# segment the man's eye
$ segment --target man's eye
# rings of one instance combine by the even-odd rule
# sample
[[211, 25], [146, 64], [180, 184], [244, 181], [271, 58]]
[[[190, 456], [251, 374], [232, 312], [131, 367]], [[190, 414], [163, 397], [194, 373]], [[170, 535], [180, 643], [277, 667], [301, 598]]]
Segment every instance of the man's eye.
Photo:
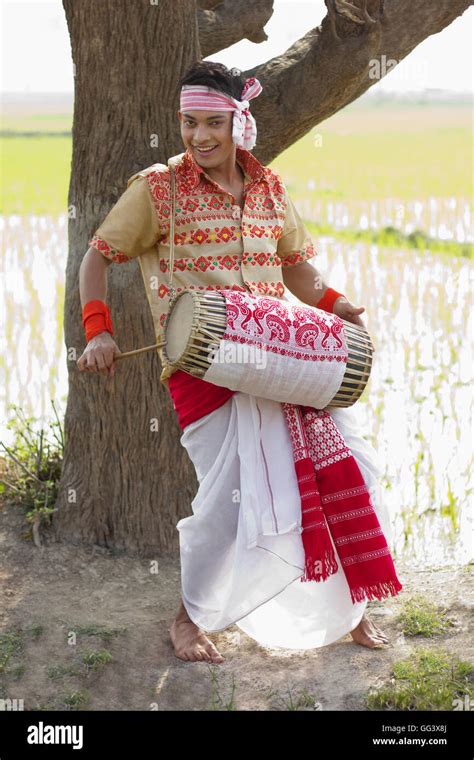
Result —
[[[218, 126], [222, 123], [218, 121], [214, 121], [210, 123], [217, 126]], [[184, 124], [189, 124], [191, 127], [194, 126], [193, 123], [188, 120], [184, 122], [186, 123]]]

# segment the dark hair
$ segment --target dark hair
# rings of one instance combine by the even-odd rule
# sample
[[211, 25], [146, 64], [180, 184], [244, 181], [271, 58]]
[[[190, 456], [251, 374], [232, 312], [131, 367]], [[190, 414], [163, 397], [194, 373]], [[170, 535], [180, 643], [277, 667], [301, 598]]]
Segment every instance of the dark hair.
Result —
[[196, 61], [184, 73], [180, 81], [180, 88], [184, 85], [202, 85], [207, 86], [231, 96], [240, 101], [243, 88], [247, 77], [237, 68], [228, 69], [224, 64], [212, 61]]

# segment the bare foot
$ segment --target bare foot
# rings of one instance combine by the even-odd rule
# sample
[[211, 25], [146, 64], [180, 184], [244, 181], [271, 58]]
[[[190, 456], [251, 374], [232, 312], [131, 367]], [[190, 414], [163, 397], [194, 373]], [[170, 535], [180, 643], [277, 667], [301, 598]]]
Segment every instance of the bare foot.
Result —
[[200, 628], [191, 621], [182, 600], [176, 616], [169, 630], [170, 636], [176, 656], [185, 661], [206, 661], [215, 664], [220, 664], [224, 662], [224, 658], [219, 652], [215, 646]]
[[371, 648], [384, 648], [385, 644], [389, 644], [389, 640], [385, 634], [370, 620], [365, 617], [365, 614], [356, 628], [351, 631], [351, 634], [355, 642], [364, 646]]

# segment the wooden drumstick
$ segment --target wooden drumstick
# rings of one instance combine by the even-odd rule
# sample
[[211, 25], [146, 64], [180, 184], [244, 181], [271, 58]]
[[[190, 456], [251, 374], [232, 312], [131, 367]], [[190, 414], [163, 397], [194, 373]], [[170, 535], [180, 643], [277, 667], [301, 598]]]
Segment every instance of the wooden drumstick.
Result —
[[166, 340], [163, 339], [152, 345], [140, 348], [135, 350], [129, 351], [114, 355], [114, 360], [118, 360], [120, 359], [129, 357], [158, 348], [160, 348], [166, 345]]
[[[163, 347], [166, 343], [165, 338], [152, 345], [148, 346], [138, 349], [114, 355], [114, 361], [143, 353], [154, 349]], [[110, 393], [114, 393], [115, 381], [114, 383], [115, 377], [108, 374], [105, 380], [105, 390]]]

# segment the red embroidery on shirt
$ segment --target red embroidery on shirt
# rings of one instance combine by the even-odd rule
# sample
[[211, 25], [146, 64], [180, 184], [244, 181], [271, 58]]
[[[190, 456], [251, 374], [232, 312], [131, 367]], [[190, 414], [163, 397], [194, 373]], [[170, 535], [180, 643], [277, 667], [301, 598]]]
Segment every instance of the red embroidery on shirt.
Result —
[[[196, 290], [216, 290], [229, 289], [239, 291], [248, 292], [246, 288], [242, 286], [233, 284], [231, 285], [212, 285], [202, 286], [190, 284], [185, 287], [187, 288], [178, 287], [172, 288], [176, 292], [180, 292], [185, 289]], [[169, 289], [166, 285], [162, 284], [158, 290], [159, 297], [164, 298], [168, 295]]]
[[111, 246], [104, 240], [95, 234], [89, 241], [88, 245], [97, 249], [106, 257], [117, 263], [125, 263], [133, 258], [116, 249]]
[[[174, 269], [179, 271], [192, 270], [206, 271], [208, 269], [212, 271], [217, 269], [222, 270], [238, 270], [240, 267], [240, 256], [236, 254], [234, 255], [224, 254], [226, 255], [219, 255], [199, 256], [198, 258], [186, 257], [174, 259]], [[168, 272], [170, 268], [168, 260], [160, 259], [160, 270], [163, 272]]]
[[316, 254], [313, 244], [309, 244], [301, 251], [288, 254], [282, 259], [282, 266], [283, 268], [296, 265], [297, 264], [302, 263], [315, 256]]

